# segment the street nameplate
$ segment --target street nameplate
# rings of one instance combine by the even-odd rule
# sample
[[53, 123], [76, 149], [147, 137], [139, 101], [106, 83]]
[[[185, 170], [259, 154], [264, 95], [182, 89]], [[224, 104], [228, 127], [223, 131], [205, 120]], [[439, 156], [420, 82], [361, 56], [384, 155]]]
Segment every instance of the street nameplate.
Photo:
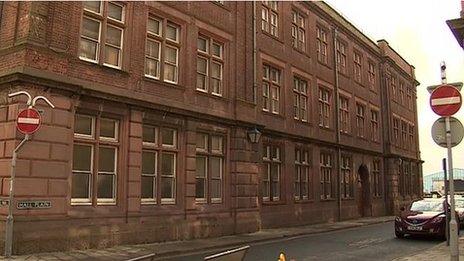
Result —
[[37, 200], [35, 201], [19, 201], [17, 204], [17, 209], [21, 210], [32, 209], [46, 209], [51, 208], [52, 204], [51, 205], [51, 201], [43, 200], [39, 201]]

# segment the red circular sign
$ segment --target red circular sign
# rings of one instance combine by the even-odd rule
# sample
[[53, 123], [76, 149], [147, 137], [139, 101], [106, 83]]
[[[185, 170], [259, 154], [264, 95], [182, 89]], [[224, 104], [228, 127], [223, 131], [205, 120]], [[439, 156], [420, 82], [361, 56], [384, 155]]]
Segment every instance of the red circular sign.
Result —
[[36, 109], [30, 108], [22, 110], [18, 115], [17, 118], [17, 130], [24, 134], [31, 134], [35, 132], [39, 129], [41, 122], [41, 117], [39, 113]]
[[432, 93], [430, 97], [430, 105], [433, 111], [437, 114], [441, 116], [451, 116], [456, 113], [460, 109], [462, 102], [462, 98], [460, 93], [458, 89], [451, 85], [441, 85], [435, 89]]

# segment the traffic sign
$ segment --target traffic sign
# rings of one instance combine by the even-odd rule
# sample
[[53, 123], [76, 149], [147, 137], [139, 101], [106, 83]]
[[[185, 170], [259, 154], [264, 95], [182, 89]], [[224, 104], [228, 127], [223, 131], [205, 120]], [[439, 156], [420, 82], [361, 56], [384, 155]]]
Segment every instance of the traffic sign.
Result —
[[38, 130], [40, 126], [41, 122], [41, 118], [40, 114], [36, 109], [32, 108], [22, 110], [18, 115], [17, 118], [17, 130], [24, 134], [32, 134]]
[[[432, 127], [432, 137], [436, 144], [447, 149], [446, 134], [445, 117], [441, 117], [435, 121]], [[450, 117], [450, 121], [451, 143], [451, 148], [457, 145], [462, 141], [464, 134], [464, 128], [461, 122], [457, 119], [453, 117]]]
[[441, 116], [450, 116], [456, 113], [460, 109], [462, 102], [462, 98], [460, 93], [458, 89], [451, 85], [444, 84], [437, 88], [433, 91], [430, 97], [430, 105], [433, 111], [437, 114]]

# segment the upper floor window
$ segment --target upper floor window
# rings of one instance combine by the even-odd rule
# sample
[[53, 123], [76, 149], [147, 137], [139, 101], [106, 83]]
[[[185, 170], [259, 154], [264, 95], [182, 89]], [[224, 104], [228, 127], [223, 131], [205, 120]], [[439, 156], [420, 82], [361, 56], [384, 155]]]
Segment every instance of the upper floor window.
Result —
[[379, 115], [378, 111], [374, 110], [371, 110], [371, 129], [372, 141], [377, 142], [379, 141]]
[[262, 186], [262, 191], [263, 201], [276, 201], [280, 200], [281, 174], [281, 163], [282, 165], [281, 152], [280, 147], [275, 145], [264, 145], [263, 150], [263, 161]]
[[399, 103], [403, 105], [404, 103], [405, 95], [404, 86], [404, 82], [400, 81], [399, 86]]
[[365, 130], [365, 106], [359, 103], [357, 103], [356, 106], [356, 120], [357, 136], [360, 137], [365, 137], [364, 128]]
[[332, 155], [328, 153], [321, 153], [320, 156], [320, 198], [323, 199], [329, 199], [334, 197], [334, 193], [332, 187]]
[[280, 110], [280, 100], [281, 78], [281, 74], [280, 70], [275, 68], [268, 65], [263, 65], [263, 81], [262, 85], [263, 97], [263, 111], [271, 112], [274, 114], [279, 114]]
[[405, 121], [401, 121], [401, 137], [402, 147], [405, 148], [408, 146], [407, 141], [407, 131], [408, 133], [407, 127], [407, 123]]
[[340, 120], [340, 132], [344, 133], [348, 133], [350, 125], [349, 124], [350, 120], [349, 113], [349, 102], [348, 98], [341, 96], [339, 96], [340, 98], [339, 116]]
[[329, 90], [328, 90], [324, 88], [319, 88], [319, 125], [320, 127], [329, 128], [330, 124], [330, 94]]
[[297, 49], [302, 51], [306, 51], [305, 36], [305, 17], [301, 14], [298, 12], [294, 10], [292, 10], [292, 26], [291, 30], [292, 36], [292, 46]]
[[196, 89], [203, 92], [210, 92], [214, 95], [221, 96], [223, 95], [223, 91], [222, 84], [224, 62], [223, 59], [223, 44], [213, 39], [203, 36], [199, 36], [197, 40], [197, 74]]
[[196, 177], [195, 196], [197, 202], [214, 203], [218, 203], [222, 202], [223, 192], [224, 168], [224, 140], [222, 136], [206, 134], [207, 133], [196, 133]]
[[278, 2], [276, 1], [263, 1], [262, 4], [262, 30], [272, 35], [277, 37], [278, 35], [278, 15], [277, 6]]
[[316, 29], [317, 35], [316, 43], [317, 47], [317, 57], [318, 61], [324, 64], [327, 64], [328, 59], [327, 54], [328, 56], [327, 50], [328, 52], [327, 33], [325, 30], [318, 26]]
[[307, 109], [308, 97], [308, 86], [307, 81], [301, 79], [297, 77], [294, 77], [293, 85], [294, 107], [294, 119], [299, 120], [306, 122], [308, 121], [308, 113]]
[[176, 196], [177, 164], [177, 155], [178, 151], [177, 144], [177, 131], [171, 128], [159, 127], [148, 125], [143, 125], [142, 134], [142, 140], [143, 144], [142, 153], [141, 193], [142, 203], [165, 204], [174, 204]]
[[342, 155], [341, 158], [341, 176], [340, 180], [341, 184], [341, 194], [342, 198], [350, 198], [354, 196], [353, 193], [353, 180], [352, 173], [353, 175], [351, 164], [351, 157], [350, 157], [346, 155]]
[[398, 118], [394, 118], [393, 121], [393, 143], [397, 145], [398, 145], [400, 141], [399, 140], [399, 120]]
[[412, 110], [413, 108], [412, 95], [412, 91], [410, 87], [407, 87], [406, 91], [407, 101], [407, 105], [408, 109]]
[[149, 17], [147, 23], [147, 34], [145, 50], [145, 76], [170, 83], [177, 84], [178, 82], [179, 60], [180, 36], [180, 27], [177, 25], [165, 19], [154, 17]]
[[362, 81], [362, 64], [361, 55], [358, 53], [354, 52], [354, 60], [353, 58], [354, 64], [354, 77], [355, 81], [359, 82], [360, 84]]
[[72, 173], [71, 204], [116, 204], [117, 192], [118, 160], [118, 152], [120, 143], [119, 138], [119, 121], [114, 119], [85, 115], [76, 113], [74, 123], [74, 137], [73, 154]]
[[375, 80], [376, 76], [375, 71], [375, 65], [371, 62], [369, 62], [368, 65], [368, 81], [371, 89], [374, 89], [375, 87]]
[[299, 148], [295, 148], [295, 160], [294, 195], [295, 200], [305, 200], [311, 198], [312, 192], [312, 176], [310, 175], [310, 171], [309, 154], [308, 150], [303, 149]]
[[337, 70], [343, 73], [347, 72], [346, 71], [346, 45], [342, 42], [338, 40], [336, 42], [336, 54], [337, 66]]
[[396, 77], [392, 76], [391, 77], [391, 88], [392, 100], [397, 100], [397, 85], [396, 81], [397, 81]]
[[119, 69], [122, 67], [123, 38], [125, 26], [125, 6], [115, 2], [83, 1], [83, 11], [79, 49], [79, 58], [88, 61]]
[[414, 143], [414, 125], [410, 124], [408, 124], [408, 129], [409, 139], [409, 143], [411, 150], [413, 149], [415, 144]]

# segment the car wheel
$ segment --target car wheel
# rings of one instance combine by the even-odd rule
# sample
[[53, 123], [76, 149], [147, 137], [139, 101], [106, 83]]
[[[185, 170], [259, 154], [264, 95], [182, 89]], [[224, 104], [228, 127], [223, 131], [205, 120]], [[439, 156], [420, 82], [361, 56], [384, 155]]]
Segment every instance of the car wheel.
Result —
[[400, 238], [404, 238], [404, 234], [399, 232], [395, 231], [395, 235], [396, 237], [402, 239]]

